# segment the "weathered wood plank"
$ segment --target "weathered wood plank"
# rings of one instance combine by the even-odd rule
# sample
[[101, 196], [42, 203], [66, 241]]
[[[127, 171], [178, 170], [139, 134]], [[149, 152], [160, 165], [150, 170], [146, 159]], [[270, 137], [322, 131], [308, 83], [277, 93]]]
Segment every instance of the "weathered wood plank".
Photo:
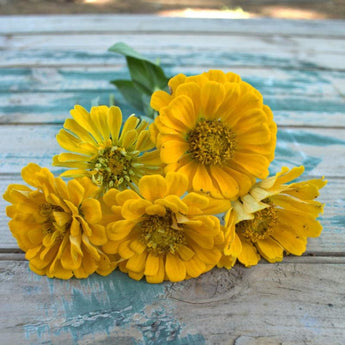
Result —
[[[179, 50], [188, 49], [205, 49], [209, 50], [220, 49], [228, 49], [235, 53], [238, 51], [245, 52], [252, 52], [269, 51], [269, 53], [282, 52], [286, 52], [323, 53], [343, 54], [345, 50], [345, 46], [343, 43], [343, 38], [328, 38], [308, 37], [308, 38], [275, 34], [268, 37], [264, 36], [257, 36], [253, 34], [249, 36], [232, 33], [228, 35], [212, 35], [210, 41], [205, 46], [205, 37], [210, 37], [206, 32], [198, 35], [191, 35], [187, 30], [182, 37], [180, 34], [167, 33], [163, 35], [158, 33], [145, 34], [131, 34], [125, 33], [120, 35], [91, 33], [83, 34], [74, 34], [68, 33], [68, 40], [64, 40], [65, 35], [57, 34], [53, 34], [45, 35], [41, 33], [34, 35], [12, 35], [0, 41], [0, 48], [8, 50], [16, 50], [39, 49], [79, 51], [91, 48], [95, 52], [100, 52], [105, 51], [118, 40], [120, 40], [139, 48], [149, 50], [163, 50], [175, 48]], [[245, 45], [242, 43], [246, 41]]]
[[271, 265], [260, 264], [250, 269], [238, 266], [229, 271], [215, 269], [199, 278], [175, 284], [169, 283], [154, 285], [134, 281], [117, 271], [106, 277], [92, 276], [84, 280], [72, 279], [68, 281], [53, 280], [38, 276], [28, 270], [27, 263], [18, 261], [0, 261], [0, 334], [3, 344], [40, 344], [45, 343], [88, 344], [116, 342], [116, 344], [192, 344], [205, 345], [242, 344], [318, 344], [342, 345], [345, 335], [345, 326], [343, 311], [345, 307], [343, 286], [345, 282], [344, 266], [337, 264], [301, 263], [295, 262]]
[[[306, 255], [336, 255], [340, 253], [345, 253], [344, 247], [345, 239], [344, 227], [345, 221], [345, 215], [344, 180], [343, 178], [338, 179], [330, 178], [328, 184], [321, 192], [320, 201], [325, 203], [324, 214], [320, 217], [320, 221], [324, 229], [322, 234], [319, 238], [313, 239], [309, 239]], [[1, 240], [0, 247], [0, 251], [13, 252], [18, 248], [16, 241], [12, 236], [7, 224], [9, 220], [5, 215], [0, 218], [0, 236]], [[4, 175], [0, 175], [0, 190], [3, 194], [8, 185], [12, 183], [23, 183], [23, 182], [18, 174], [8, 176]], [[0, 200], [0, 209], [4, 210], [8, 203], [1, 199]]]
[[[115, 87], [104, 90], [91, 90], [59, 92], [18, 92], [14, 93], [2, 92], [0, 95], [0, 123], [38, 123], [63, 123], [69, 112], [73, 108], [75, 104], [82, 104], [85, 108], [90, 109], [92, 100], [98, 97], [100, 104], [109, 104], [109, 99], [110, 95], [114, 95], [116, 104], [120, 106], [126, 115], [137, 111], [128, 105]], [[300, 93], [291, 94], [286, 91], [285, 96], [282, 90], [276, 90], [264, 95], [265, 104], [269, 105], [274, 113], [276, 122], [280, 125], [289, 126], [316, 126], [324, 127], [345, 126], [345, 115], [343, 111], [345, 106], [345, 101], [342, 96], [334, 94], [330, 96], [321, 94], [315, 95], [303, 95]]]
[[[148, 35], [98, 35], [94, 34], [76, 35], [69, 34], [68, 38], [62, 35], [12, 36], [4, 41], [3, 52], [0, 61], [0, 66], [25, 66], [29, 64], [38, 65], [51, 65], [55, 63], [59, 65], [116, 63], [118, 59], [114, 54], [106, 53], [107, 49], [117, 41], [123, 41], [145, 54], [149, 54], [154, 58], [161, 57], [163, 64], [168, 59], [174, 59], [177, 64], [182, 61], [210, 64], [215, 63], [219, 58], [231, 65], [250, 66], [256, 65], [302, 68], [314, 68], [344, 70], [343, 56], [345, 51], [343, 40], [332, 38], [328, 39], [312, 38], [308, 39], [280, 36], [267, 38], [258, 36], [242, 36], [234, 35], [210, 36], [204, 35], [192, 36], [188, 34], [180, 35], [160, 35], [156, 34]], [[204, 45], [207, 39], [208, 44]]]
[[[78, 91], [113, 91], [114, 87], [108, 83], [114, 79], [128, 78], [129, 74], [125, 65], [125, 60], [123, 59], [122, 64], [109, 67], [102, 67], [102, 66], [83, 68], [74, 67], [68, 68], [45, 67], [5, 68], [0, 69], [1, 80], [0, 87], [0, 92], [33, 92], [42, 91], [47, 92]], [[225, 73], [231, 71], [240, 75], [243, 79], [259, 89], [264, 96], [274, 95], [283, 97], [304, 95], [318, 97], [334, 97], [345, 93], [345, 72], [340, 72], [317, 70], [313, 71], [309, 70], [291, 70], [276, 68], [254, 67], [256, 68], [244, 67], [230, 67], [228, 66], [222, 69]], [[163, 67], [167, 76], [173, 76], [179, 73], [190, 75], [202, 73], [205, 69], [204, 65], [177, 66], [167, 65]]]
[[[345, 25], [344, 21], [338, 20], [324, 20], [320, 21], [298, 20], [262, 19], [238, 20], [216, 19], [196, 19], [174, 18], [165, 18], [149, 15], [106, 15], [79, 15], [70, 16], [66, 15], [54, 16], [49, 16], [49, 20], [44, 16], [0, 16], [0, 33], [5, 34], [14, 34], [71, 33], [91, 32], [106, 33], [143, 32], [143, 33], [172, 32], [185, 34], [185, 32], [204, 33], [238, 33], [267, 35], [278, 34], [292, 35], [296, 36], [343, 37], [345, 30]], [[22, 25], [17, 25], [19, 21]]]

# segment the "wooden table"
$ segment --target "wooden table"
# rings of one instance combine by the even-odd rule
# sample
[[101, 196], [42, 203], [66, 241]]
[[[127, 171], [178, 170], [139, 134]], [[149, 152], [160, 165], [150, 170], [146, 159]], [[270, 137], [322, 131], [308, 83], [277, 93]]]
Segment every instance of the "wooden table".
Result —
[[4, 208], [6, 203], [1, 200], [0, 235], [0, 344], [109, 344], [124, 345], [153, 344], [225, 344], [248, 345], [345, 344], [345, 42], [345, 21], [289, 21], [264, 19], [246, 20], [198, 20], [163, 18], [148, 16], [90, 16], [16, 17], [0, 17], [0, 115], [0, 181], [2, 194], [9, 183], [20, 183], [20, 169], [31, 161], [50, 168], [52, 155], [60, 152], [55, 136], [72, 107], [78, 103], [89, 108], [92, 100], [99, 96], [101, 103], [108, 103], [109, 94], [113, 94], [126, 115], [132, 111], [109, 83], [113, 79], [127, 76], [125, 61], [121, 56], [107, 52], [107, 48], [119, 40], [125, 42], [153, 60], [159, 58], [168, 75], [180, 73], [195, 74], [213, 68], [236, 72], [262, 92], [265, 101], [273, 110], [279, 128], [276, 158], [270, 170], [275, 173], [282, 166], [306, 165], [306, 176], [311, 178], [325, 176], [329, 182], [320, 195], [326, 206], [321, 220], [324, 227], [321, 237], [309, 241], [307, 253], [301, 257], [288, 257], [280, 264], [268, 264], [263, 261], [255, 267], [247, 269], [238, 264], [230, 271], [216, 269], [198, 278], [181, 283], [153, 285], [134, 281], [117, 271], [107, 277], [94, 275], [87, 279], [63, 281], [48, 279], [31, 272], [8, 228]]

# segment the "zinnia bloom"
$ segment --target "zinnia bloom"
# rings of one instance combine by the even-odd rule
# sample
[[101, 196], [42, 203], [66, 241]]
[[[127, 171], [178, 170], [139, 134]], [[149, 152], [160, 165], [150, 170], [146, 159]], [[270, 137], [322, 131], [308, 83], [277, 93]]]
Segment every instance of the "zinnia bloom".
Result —
[[7, 214], [10, 218], [9, 227], [19, 246], [25, 253], [31, 270], [38, 274], [64, 279], [68, 279], [74, 276], [78, 278], [84, 278], [95, 272], [105, 275], [111, 272], [115, 268], [115, 264], [110, 262], [109, 258], [98, 247], [108, 242], [104, 226], [100, 225], [102, 215], [100, 203], [95, 197], [99, 194], [99, 188], [86, 177], [76, 180], [69, 181], [67, 185], [61, 178], [55, 178], [47, 168], [42, 168], [35, 164], [31, 163], [22, 170], [22, 176], [25, 182], [34, 187], [34, 190], [24, 185], [15, 184], [9, 185], [3, 199], [13, 204], [6, 208]]
[[323, 210], [323, 204], [314, 200], [319, 194], [319, 190], [328, 182], [323, 179], [315, 179], [287, 184], [301, 175], [305, 167], [301, 166], [290, 170], [285, 167], [275, 175], [255, 184], [247, 195], [232, 203], [236, 216], [236, 220], [227, 224], [234, 228], [242, 246], [242, 250], [237, 259], [246, 266], [256, 265], [261, 257], [272, 263], [282, 261], [284, 252], [295, 255], [301, 255], [306, 251], [307, 237], [317, 237], [321, 234], [322, 226], [316, 219]]
[[276, 125], [273, 120], [273, 115], [269, 107], [263, 104], [262, 96], [257, 90], [247, 83], [242, 81], [238, 75], [215, 70], [199, 75], [190, 77], [180, 74], [171, 79], [169, 83], [171, 94], [161, 91], [157, 91], [152, 95], [151, 106], [160, 113], [150, 128], [152, 139], [160, 150], [161, 161], [166, 164], [166, 171], [184, 172], [189, 178], [189, 190], [207, 193], [216, 198], [225, 198], [234, 199], [247, 193], [258, 178], [264, 179], [268, 174], [268, 166], [273, 159], [276, 141]]
[[236, 218], [236, 213], [231, 209], [225, 214], [225, 222], [224, 226], [221, 226], [222, 232], [223, 241], [221, 241], [218, 247], [222, 251], [222, 256], [216, 266], [220, 268], [224, 267], [230, 269], [233, 267], [242, 251], [242, 246], [241, 241], [235, 230]]
[[114, 189], [109, 190], [103, 197], [106, 209], [111, 210], [114, 220], [109, 222], [107, 226], [107, 233], [110, 240], [103, 248], [106, 253], [117, 254], [121, 257], [119, 266], [122, 271], [127, 272], [131, 278], [138, 280], [145, 276], [148, 283], [159, 283], [166, 279], [175, 282], [192, 277], [196, 277], [214, 267], [221, 257], [221, 251], [217, 248], [218, 242], [222, 240], [221, 236], [219, 219], [211, 214], [222, 212], [231, 204], [225, 200], [213, 200], [206, 196], [192, 192], [181, 198], [188, 186], [188, 181], [185, 175], [177, 173], [168, 173], [166, 177], [159, 175], [144, 176], [139, 182], [139, 194], [131, 190], [121, 191]]
[[96, 185], [101, 187], [104, 192], [113, 187], [122, 190], [128, 187], [135, 189], [138, 181], [144, 175], [155, 173], [159, 173], [160, 165], [159, 153], [153, 149], [155, 145], [151, 142], [149, 131], [144, 129], [149, 125], [144, 121], [140, 121], [136, 116], [131, 116], [126, 120], [121, 130], [122, 120], [122, 114], [120, 108], [103, 106], [92, 107], [90, 113], [77, 104], [71, 112], [73, 119], [66, 119], [63, 130], [62, 128], [57, 136], [57, 140], [60, 146], [73, 153], [62, 153], [53, 157], [53, 165], [71, 168], [60, 176], [73, 177], [89, 176]]

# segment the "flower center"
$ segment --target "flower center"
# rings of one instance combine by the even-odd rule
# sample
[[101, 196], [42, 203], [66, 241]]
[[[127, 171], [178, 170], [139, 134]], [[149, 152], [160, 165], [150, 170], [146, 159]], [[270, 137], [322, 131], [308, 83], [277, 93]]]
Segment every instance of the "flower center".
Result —
[[226, 162], [231, 159], [236, 148], [236, 144], [235, 135], [230, 128], [226, 127], [221, 121], [215, 120], [202, 120], [196, 124], [195, 128], [190, 131], [188, 135], [189, 150], [195, 160], [205, 165], [222, 165]]
[[142, 164], [135, 162], [135, 158], [139, 155], [139, 151], [127, 151], [123, 148], [115, 146], [105, 146], [107, 147], [99, 149], [97, 158], [93, 162], [93, 169], [92, 181], [96, 184], [103, 187], [105, 193], [109, 188], [116, 188], [122, 190], [126, 189], [132, 182], [133, 177], [140, 178], [141, 176], [140, 171], [135, 171], [137, 167], [139, 169]]
[[149, 252], [151, 252], [157, 255], [167, 254], [169, 252], [174, 254], [180, 245], [185, 243], [186, 241], [182, 225], [177, 224], [176, 218], [174, 213], [167, 209], [167, 214], [164, 216], [158, 216], [156, 215], [150, 216], [139, 225], [142, 232], [141, 234], [141, 238], [143, 242], [147, 247]]
[[53, 234], [54, 232], [58, 232], [61, 236], [62, 238], [65, 233], [68, 226], [68, 225], [59, 226], [56, 222], [54, 216], [54, 212], [64, 212], [64, 211], [60, 206], [54, 205], [48, 203], [44, 203], [39, 206], [39, 213], [43, 218], [44, 216], [45, 220], [42, 224], [42, 232], [45, 234]]
[[246, 238], [254, 242], [265, 239], [273, 232], [273, 228], [276, 223], [278, 218], [277, 211], [273, 205], [269, 207], [259, 211], [254, 214], [254, 219], [250, 220], [245, 220], [240, 222], [236, 225], [236, 229], [237, 233], [242, 234]]

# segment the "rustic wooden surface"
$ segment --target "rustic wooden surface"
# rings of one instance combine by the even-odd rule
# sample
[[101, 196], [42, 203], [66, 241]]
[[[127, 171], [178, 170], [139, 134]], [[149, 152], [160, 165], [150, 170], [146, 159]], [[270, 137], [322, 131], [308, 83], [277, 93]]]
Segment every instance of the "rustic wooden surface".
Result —
[[92, 16], [0, 17], [0, 189], [2, 194], [9, 183], [20, 183], [20, 169], [30, 161], [49, 167], [52, 155], [60, 152], [54, 137], [76, 102], [88, 108], [93, 98], [99, 97], [104, 104], [112, 93], [126, 114], [132, 111], [108, 81], [128, 76], [123, 57], [107, 52], [107, 48], [117, 41], [125, 42], [152, 59], [159, 58], [168, 75], [179, 73], [195, 74], [211, 68], [217, 68], [238, 73], [262, 92], [266, 104], [273, 109], [279, 129], [276, 159], [271, 168], [273, 174], [283, 165], [293, 166], [305, 164], [307, 178], [326, 176], [329, 182], [322, 192], [321, 201], [326, 202], [325, 212], [321, 219], [324, 229], [321, 238], [310, 240], [306, 255], [299, 257], [287, 257], [282, 264], [261, 263], [250, 270], [238, 265], [231, 271], [215, 270], [199, 278], [177, 284], [167, 283], [155, 285], [132, 281], [124, 274], [116, 272], [105, 278], [94, 275], [84, 280], [59, 281], [38, 276], [31, 272], [8, 228], [4, 210], [6, 203], [1, 200], [0, 234], [0, 344], [117, 344], [121, 345], [158, 344], [186, 345], [191, 344], [248, 345], [345, 344], [345, 42], [345, 21], [289, 21], [261, 19], [248, 21], [171, 19], [146, 16]]

